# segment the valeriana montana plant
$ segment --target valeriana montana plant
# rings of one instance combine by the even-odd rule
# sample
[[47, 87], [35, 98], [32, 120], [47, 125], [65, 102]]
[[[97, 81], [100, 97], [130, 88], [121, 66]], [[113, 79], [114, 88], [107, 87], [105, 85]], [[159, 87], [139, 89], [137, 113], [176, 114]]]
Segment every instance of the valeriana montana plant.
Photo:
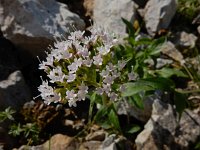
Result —
[[46, 61], [41, 62], [38, 68], [44, 70], [49, 78], [49, 81], [42, 81], [42, 85], [38, 88], [45, 103], [49, 104], [53, 102], [54, 103], [68, 103], [70, 107], [73, 106], [77, 106], [77, 101], [84, 101], [89, 93], [95, 93], [98, 95], [102, 96], [104, 100], [117, 101], [120, 97], [123, 90], [122, 82], [130, 80], [135, 80], [137, 76], [132, 71], [128, 72], [122, 69], [126, 66], [126, 62], [123, 58], [119, 59], [115, 58], [114, 46], [120, 43], [117, 37], [100, 28], [91, 28], [89, 35], [85, 35], [85, 31], [77, 31], [71, 32], [67, 39], [61, 41], [57, 41], [47, 54]]
[[[49, 80], [43, 80], [41, 85], [38, 88], [41, 93], [41, 96], [46, 104], [55, 103], [67, 103], [71, 107], [76, 107], [78, 101], [90, 100], [89, 119], [97, 122], [106, 128], [114, 128], [118, 131], [121, 131], [116, 109], [116, 102], [122, 99], [134, 101], [132, 102], [140, 108], [143, 108], [143, 98], [146, 94], [151, 94], [158, 89], [164, 91], [174, 91], [174, 84], [169, 78], [173, 75], [178, 75], [182, 72], [165, 67], [157, 71], [154, 67], [154, 60], [160, 56], [160, 46], [166, 39], [159, 39], [143, 38], [138, 36], [138, 32], [132, 30], [132, 25], [125, 20], [123, 20], [127, 25], [129, 33], [128, 37], [123, 40], [121, 40], [115, 35], [101, 28], [94, 26], [88, 31], [77, 31], [71, 32], [67, 39], [55, 42], [54, 46], [50, 47], [50, 51], [47, 55], [46, 61], [42, 61], [38, 67], [47, 73]], [[98, 106], [98, 110], [95, 116], [92, 116], [94, 105]], [[166, 71], [171, 75], [166, 76]]]

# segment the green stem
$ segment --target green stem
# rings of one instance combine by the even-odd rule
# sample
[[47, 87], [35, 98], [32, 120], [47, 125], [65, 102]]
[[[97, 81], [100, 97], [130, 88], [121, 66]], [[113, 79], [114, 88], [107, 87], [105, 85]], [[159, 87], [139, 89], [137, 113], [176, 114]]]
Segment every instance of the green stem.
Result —
[[183, 66], [186, 71], [191, 79], [194, 80], [194, 79], [188, 68], [183, 64]]
[[175, 89], [176, 92], [184, 94], [195, 93], [200, 92], [200, 89], [194, 90], [185, 90]]
[[106, 108], [108, 101], [107, 96], [104, 94], [102, 96], [103, 107], [104, 105]]

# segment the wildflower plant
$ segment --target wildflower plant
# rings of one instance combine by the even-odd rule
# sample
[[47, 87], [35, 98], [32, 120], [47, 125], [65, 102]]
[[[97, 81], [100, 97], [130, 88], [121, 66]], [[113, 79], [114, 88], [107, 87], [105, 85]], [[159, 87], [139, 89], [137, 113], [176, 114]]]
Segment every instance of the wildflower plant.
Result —
[[[42, 85], [38, 88], [45, 103], [50, 104], [51, 102], [56, 103], [58, 102], [63, 103], [68, 103], [70, 107], [73, 106], [77, 106], [77, 101], [84, 101], [89, 93], [94, 93], [110, 100], [115, 101], [119, 99], [124, 86], [121, 86], [124, 80], [136, 80], [137, 75], [132, 72], [128, 73], [128, 72], [125, 73], [123, 69], [126, 65], [126, 61], [122, 57], [121, 60], [116, 59], [114, 51], [114, 47], [120, 42], [117, 37], [111, 34], [100, 28], [92, 28], [90, 31], [90, 35], [86, 36], [84, 31], [76, 31], [72, 32], [66, 40], [62, 41], [58, 41], [54, 44], [54, 48], [51, 46], [50, 51], [47, 55], [46, 61], [44, 61], [40, 64], [39, 68], [45, 71], [50, 80], [49, 81], [42, 81]], [[49, 82], [53, 84], [54, 86], [50, 86]]]
[[[173, 91], [175, 87], [173, 82], [169, 78], [170, 76], [184, 74], [179, 70], [167, 69], [169, 76], [165, 76], [166, 69], [155, 70], [154, 60], [160, 56], [160, 45], [162, 45], [166, 38], [157, 39], [143, 38], [138, 36], [138, 32], [133, 31], [132, 25], [127, 21], [123, 19], [128, 28], [129, 33], [128, 37], [122, 40], [119, 36], [113, 34], [101, 28], [94, 26], [87, 32], [85, 31], [77, 31], [71, 32], [67, 39], [61, 40], [57, 40], [54, 45], [49, 48], [51, 50], [47, 54], [46, 60], [42, 61], [39, 66], [39, 69], [44, 70], [47, 74], [49, 80], [42, 80], [42, 84], [37, 88], [41, 92], [41, 96], [46, 104], [55, 103], [60, 103], [67, 104], [71, 107], [76, 107], [79, 101], [90, 100], [89, 117], [89, 121], [93, 120], [99, 123], [105, 128], [113, 128], [116, 130], [121, 132], [120, 124], [117, 113], [116, 106], [116, 102], [127, 98], [134, 102], [134, 104], [140, 108], [143, 108], [143, 103], [141, 93], [151, 93], [158, 89], [165, 91]], [[98, 109], [95, 116], [92, 116], [94, 107], [95, 105]], [[134, 125], [134, 130], [130, 129], [131, 132], [139, 128]], [[148, 62], [154, 62], [152, 64]]]

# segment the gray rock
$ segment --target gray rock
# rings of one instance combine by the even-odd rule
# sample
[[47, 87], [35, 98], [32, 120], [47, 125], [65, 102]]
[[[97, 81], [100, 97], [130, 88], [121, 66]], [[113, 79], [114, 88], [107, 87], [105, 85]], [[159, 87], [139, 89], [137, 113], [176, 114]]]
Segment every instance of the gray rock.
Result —
[[138, 108], [126, 100], [120, 101], [117, 108], [117, 113], [120, 115], [128, 115], [133, 117], [143, 122], [147, 122], [151, 116], [152, 106], [154, 99], [156, 99], [156, 97], [155, 97], [151, 96], [153, 97], [149, 97], [145, 99], [144, 99], [143, 103], [144, 105], [144, 109], [142, 109]]
[[174, 60], [180, 63], [180, 64], [184, 64], [185, 62], [183, 55], [179, 51], [172, 42], [168, 41], [169, 42], [164, 43], [161, 48], [161, 52]]
[[7, 80], [4, 80], [0, 82], [0, 110], [4, 110], [6, 108], [10, 106], [15, 109], [19, 109], [24, 103], [31, 100], [31, 95], [29, 89], [29, 88], [26, 84], [24, 80], [23, 76], [20, 71], [16, 71], [11, 74], [10, 75]]
[[111, 1], [105, 0], [95, 0], [94, 5], [94, 19], [93, 17], [95, 24], [96, 24], [103, 27], [109, 31], [119, 34], [125, 35], [124, 34], [126, 33], [126, 29], [125, 25], [122, 21], [121, 17], [122, 17], [130, 21], [135, 12], [134, 2], [131, 0], [109, 0]]
[[135, 141], [136, 142], [137, 150], [146, 150], [151, 149], [155, 150], [166, 149], [178, 149], [189, 150], [189, 148], [190, 144], [194, 143], [197, 139], [200, 134], [200, 117], [196, 114], [190, 110], [186, 110], [182, 115], [180, 122], [178, 122], [178, 115], [175, 110], [173, 106], [170, 105], [157, 100], [155, 100], [153, 104], [153, 108], [151, 117], [145, 126], [145, 128], [137, 137]]
[[78, 150], [102, 150], [101, 146], [102, 142], [98, 141], [87, 141], [83, 143], [82, 143], [79, 148]]
[[178, 33], [176, 37], [175, 36], [175, 41], [174, 41], [176, 45], [177, 46], [183, 48], [194, 48], [196, 44], [197, 38], [194, 34], [185, 32], [186, 31], [181, 31], [183, 32]]
[[99, 130], [88, 134], [85, 138], [88, 142], [89, 140], [92, 141], [103, 141], [105, 138], [106, 134], [104, 130]]
[[34, 146], [22, 145], [20, 148], [16, 149], [12, 149], [15, 150], [28, 150], [26, 149], [31, 150], [50, 150], [48, 149], [55, 150], [74, 150], [78, 149], [79, 145], [79, 143], [72, 137], [70, 137], [66, 135], [58, 134], [53, 135], [49, 140], [48, 140], [44, 143], [40, 145]]
[[68, 30], [72, 30], [72, 24], [78, 29], [84, 29], [85, 25], [82, 19], [77, 15], [73, 13], [68, 10], [67, 5], [59, 3], [54, 0], [47, 0], [49, 1], [41, 0], [14, 0], [16, 1], [10, 0], [0, 0], [0, 19], [1, 29], [5, 37], [9, 39], [22, 48], [27, 50], [31, 50], [30, 53], [37, 55], [42, 48], [43, 51], [46, 46], [50, 43], [54, 36], [60, 36], [61, 34], [65, 35]]
[[198, 25], [197, 30], [200, 35], [200, 26], [199, 27]]
[[3, 37], [0, 37], [0, 81], [3, 80], [7, 79], [7, 78], [10, 74], [11, 73], [19, 69], [20, 67], [20, 65], [17, 50], [13, 44], [8, 40]]
[[144, 18], [146, 26], [146, 28], [148, 32], [151, 36], [155, 36], [155, 35], [159, 30], [163, 29], [167, 29], [171, 21], [175, 14], [177, 5], [176, 2], [176, 0], [149, 0], [146, 5], [145, 8], [145, 13]]
[[157, 64], [156, 62], [156, 68], [158, 69], [164, 67], [166, 65], [172, 64], [174, 62], [170, 59], [157, 58], [156, 60]]

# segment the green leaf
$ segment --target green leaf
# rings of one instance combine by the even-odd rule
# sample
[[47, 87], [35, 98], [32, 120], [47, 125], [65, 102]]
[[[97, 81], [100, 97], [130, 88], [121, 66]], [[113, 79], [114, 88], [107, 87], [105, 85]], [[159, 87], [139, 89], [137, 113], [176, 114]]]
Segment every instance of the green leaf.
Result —
[[109, 119], [111, 123], [114, 127], [115, 128], [119, 131], [121, 131], [121, 130], [118, 117], [116, 113], [112, 108], [111, 110], [108, 117], [109, 117]]
[[5, 111], [0, 112], [0, 122], [1, 122], [7, 119], [12, 120], [14, 120], [13, 116], [12, 116], [15, 112], [16, 111], [10, 108], [12, 107], [9, 107], [5, 109]]
[[186, 108], [187, 108], [188, 103], [187, 102], [187, 98], [186, 94], [180, 93], [175, 91], [174, 94], [174, 103], [176, 107], [176, 110], [179, 114], [179, 120], [182, 114], [185, 109]]
[[181, 71], [181, 70], [173, 68], [168, 68], [166, 67], [159, 70], [156, 70], [156, 74], [157, 73], [161, 76], [165, 78], [168, 78], [174, 75], [176, 75], [178, 77], [189, 77]]
[[107, 115], [108, 113], [107, 109], [109, 109], [107, 107], [103, 106], [101, 106], [101, 107], [97, 112], [94, 117], [94, 121], [98, 122], [102, 120], [102, 117]]
[[137, 132], [141, 130], [141, 127], [138, 125], [134, 125], [136, 124], [132, 125], [131, 127], [127, 128], [127, 129], [126, 133], [132, 134]]
[[125, 23], [127, 28], [128, 28], [129, 36], [134, 37], [135, 33], [135, 31], [133, 27], [133, 24], [124, 18], [122, 18], [122, 21]]
[[195, 150], [200, 150], [200, 142], [198, 142], [195, 146]]
[[142, 97], [141, 98], [140, 94], [136, 94], [134, 95], [130, 97], [129, 96], [129, 101], [134, 104], [137, 108], [142, 109], [144, 109], [144, 105]]
[[142, 79], [135, 82], [129, 82], [124, 84], [125, 88], [126, 87], [125, 91], [122, 92], [122, 95], [123, 97], [132, 96], [143, 91], [150, 91], [159, 89], [162, 90], [171, 90], [171, 89], [174, 85], [172, 81], [170, 79], [164, 78], [150, 78], [146, 79]]
[[18, 125], [15, 124], [11, 126], [11, 128], [8, 134], [10, 134], [14, 136], [15, 138], [15, 136], [19, 136], [21, 133], [22, 131], [23, 133], [23, 128], [22, 130], [21, 126], [19, 122]]
[[92, 117], [93, 109], [95, 102], [96, 96], [96, 92], [95, 92], [91, 95], [90, 100], [89, 113], [89, 121], [91, 121]]

